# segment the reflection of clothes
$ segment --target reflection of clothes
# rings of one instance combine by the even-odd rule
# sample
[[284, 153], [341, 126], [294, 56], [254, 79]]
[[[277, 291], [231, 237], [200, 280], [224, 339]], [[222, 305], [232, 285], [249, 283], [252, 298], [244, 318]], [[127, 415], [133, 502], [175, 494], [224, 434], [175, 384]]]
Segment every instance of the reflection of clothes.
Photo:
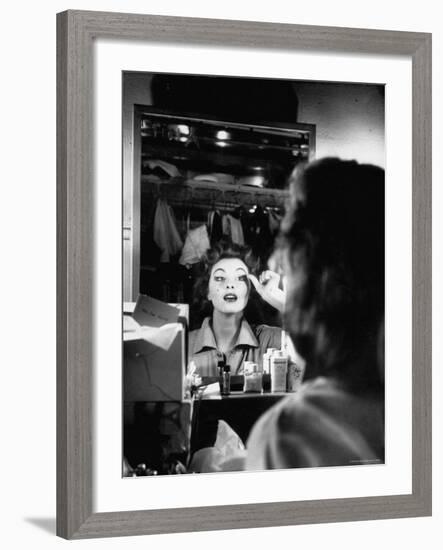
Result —
[[191, 265], [199, 262], [204, 254], [210, 247], [209, 238], [206, 225], [202, 225], [194, 229], [189, 229], [186, 236], [185, 242], [179, 262], [182, 265]]
[[183, 245], [180, 236], [176, 227], [174, 216], [171, 208], [164, 200], [160, 199], [157, 202], [154, 221], [154, 240], [161, 250], [162, 251], [160, 261], [163, 262], [169, 262], [172, 257], [180, 251]]
[[249, 216], [247, 222], [246, 219], [244, 225], [246, 242], [250, 245], [254, 253], [258, 257], [263, 258], [267, 257], [269, 250], [272, 246], [274, 240], [269, 227], [269, 221], [267, 213], [259, 206], [258, 206], [254, 213]]
[[234, 184], [234, 176], [230, 174], [224, 173], [211, 173], [207, 174], [200, 174], [193, 177], [193, 181], [203, 182], [207, 182], [226, 185], [227, 184]]
[[274, 211], [269, 211], [268, 214], [269, 228], [272, 235], [273, 235], [278, 232], [281, 223], [282, 217], [282, 216]]
[[208, 224], [210, 239], [212, 245], [219, 241], [223, 237], [222, 220], [220, 213], [216, 210], [214, 210], [208, 213]]
[[[237, 340], [231, 352], [226, 355], [226, 362], [230, 365], [232, 374], [241, 374], [244, 361], [253, 361], [261, 365], [263, 355], [269, 347], [280, 348], [281, 342], [281, 329], [277, 327], [272, 327], [265, 325], [258, 325], [253, 329], [245, 319], [243, 319]], [[218, 350], [216, 340], [211, 325], [211, 320], [208, 316], [203, 322], [201, 328], [189, 332], [189, 357], [196, 365], [198, 374], [202, 376], [218, 376], [217, 364], [222, 358], [222, 353]]]
[[154, 168], [159, 168], [172, 178], [172, 177], [176, 177], [180, 175], [180, 173], [176, 167], [176, 166], [172, 164], [165, 161], [159, 160], [147, 160], [146, 165], [152, 170], [156, 169]]
[[354, 395], [347, 392], [340, 383], [332, 379], [320, 377], [312, 381], [305, 383], [299, 392], [286, 398], [270, 409], [258, 420], [252, 430], [247, 443], [248, 452], [246, 464], [246, 469], [259, 470], [301, 467], [309, 467], [384, 463], [384, 400], [382, 395]]
[[233, 243], [241, 245], [245, 245], [242, 226], [240, 220], [239, 220], [228, 214], [223, 216], [222, 221], [223, 229], [223, 233], [229, 237]]
[[140, 231], [140, 262], [141, 266], [158, 266], [159, 261], [160, 259], [161, 251], [154, 240], [154, 222], [156, 207], [156, 202], [153, 198], [152, 194], [142, 193], [141, 196], [141, 208]]

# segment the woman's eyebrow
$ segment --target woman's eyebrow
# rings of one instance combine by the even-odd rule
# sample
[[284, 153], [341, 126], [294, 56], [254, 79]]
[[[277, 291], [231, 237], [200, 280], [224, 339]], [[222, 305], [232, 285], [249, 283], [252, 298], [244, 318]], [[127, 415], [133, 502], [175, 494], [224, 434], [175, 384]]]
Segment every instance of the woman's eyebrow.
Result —
[[217, 268], [214, 272], [214, 274], [220, 271], [223, 271], [221, 272], [225, 273], [225, 270], [222, 268]]
[[239, 268], [241, 267], [237, 268], [236, 267], [236, 271], [240, 271], [246, 274], [248, 272], [243, 268]]

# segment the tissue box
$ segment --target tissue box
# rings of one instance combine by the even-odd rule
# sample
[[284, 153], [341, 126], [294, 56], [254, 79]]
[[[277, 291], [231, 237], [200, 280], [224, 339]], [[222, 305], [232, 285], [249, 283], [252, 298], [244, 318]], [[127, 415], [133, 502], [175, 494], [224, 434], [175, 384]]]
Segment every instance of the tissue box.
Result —
[[138, 402], [136, 401], [153, 402], [182, 401], [184, 398], [184, 381], [186, 364], [185, 347], [185, 329], [181, 323], [171, 323], [158, 329], [163, 332], [170, 331], [167, 348], [162, 342], [161, 346], [147, 340], [142, 337], [142, 332], [125, 334], [123, 356], [123, 387], [124, 401]]

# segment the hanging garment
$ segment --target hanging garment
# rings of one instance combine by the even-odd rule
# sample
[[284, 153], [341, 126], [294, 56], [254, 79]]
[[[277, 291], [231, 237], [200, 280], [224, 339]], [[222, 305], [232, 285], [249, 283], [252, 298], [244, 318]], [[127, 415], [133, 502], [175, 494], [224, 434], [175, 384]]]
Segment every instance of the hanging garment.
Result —
[[190, 217], [188, 214], [187, 226], [188, 224], [188, 229], [183, 249], [179, 261], [180, 265], [190, 266], [193, 264], [198, 263], [204, 254], [210, 247], [210, 243], [207, 228], [205, 224], [199, 226], [193, 229], [190, 229]]
[[228, 214], [223, 216], [222, 221], [223, 229], [223, 233], [230, 238], [232, 242], [243, 246], [245, 243], [243, 231], [241, 223], [238, 219]]
[[272, 210], [268, 212], [268, 214], [269, 228], [272, 235], [276, 234], [279, 230], [282, 218], [282, 216], [278, 213], [273, 210]]
[[268, 217], [261, 206], [257, 206], [255, 212], [250, 215], [246, 228], [247, 228], [247, 243], [252, 249], [255, 256], [262, 259], [265, 262], [273, 245], [274, 239], [270, 231]]
[[170, 206], [162, 199], [158, 199], [157, 204], [154, 221], [154, 241], [161, 250], [160, 262], [169, 262], [172, 256], [176, 255], [182, 248], [183, 244], [176, 226], [174, 215]]
[[212, 245], [213, 245], [221, 239], [223, 235], [222, 218], [218, 210], [213, 210], [208, 213], [208, 225], [210, 241]]
[[156, 203], [151, 193], [145, 193], [141, 192], [141, 199], [140, 222], [140, 265], [146, 267], [146, 266], [157, 267], [160, 261], [161, 251], [154, 240], [154, 223], [156, 208]]

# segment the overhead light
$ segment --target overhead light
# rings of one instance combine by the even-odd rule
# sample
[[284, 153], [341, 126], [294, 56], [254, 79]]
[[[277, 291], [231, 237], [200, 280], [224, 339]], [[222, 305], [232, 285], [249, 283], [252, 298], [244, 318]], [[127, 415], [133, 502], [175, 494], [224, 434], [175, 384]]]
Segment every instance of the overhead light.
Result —
[[177, 127], [179, 133], [185, 136], [189, 136], [190, 134], [190, 130], [189, 126], [181, 124], [177, 125]]
[[230, 133], [225, 130], [218, 130], [216, 134], [216, 138], [219, 140], [226, 140], [230, 139], [231, 135]]

